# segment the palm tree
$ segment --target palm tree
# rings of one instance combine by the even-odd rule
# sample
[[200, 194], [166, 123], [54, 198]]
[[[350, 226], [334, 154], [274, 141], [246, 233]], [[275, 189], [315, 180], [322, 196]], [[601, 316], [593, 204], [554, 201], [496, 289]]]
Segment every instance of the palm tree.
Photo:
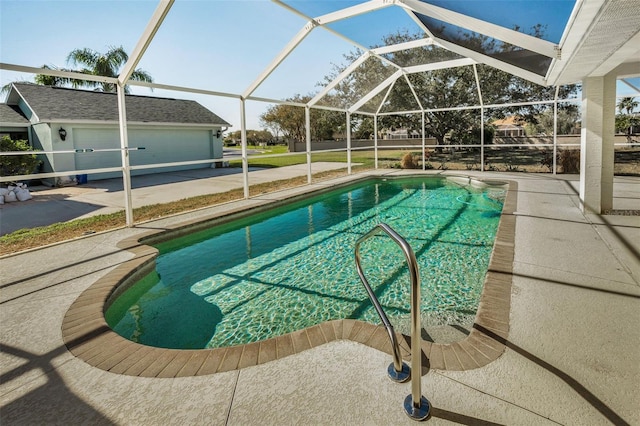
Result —
[[[42, 74], [39, 74], [34, 77], [35, 84], [62, 87], [70, 84], [74, 87], [78, 87], [77, 81], [69, 78]], [[0, 97], [8, 94], [14, 82], [9, 82], [3, 86], [0, 90]], [[59, 68], [54, 66], [42, 65], [42, 67], [40, 68], [57, 70], [64, 71], [74, 71], [69, 69]], [[23, 83], [34, 84], [33, 82], [27, 81], [15, 81], [15, 83]]]
[[634, 126], [637, 126], [638, 118], [633, 116], [633, 112], [640, 104], [640, 102], [636, 101], [633, 97], [625, 97], [619, 100], [617, 105], [620, 115], [616, 115], [616, 128], [621, 130], [626, 128], [627, 140], [629, 142], [631, 142], [631, 136]]
[[626, 112], [627, 116], [631, 114], [635, 108], [637, 108], [640, 104], [638, 101], [635, 101], [634, 97], [624, 97], [618, 102], [617, 106], [620, 113]]
[[[122, 46], [118, 47], [111, 46], [105, 54], [86, 48], [73, 50], [67, 57], [67, 62], [75, 66], [83, 66], [78, 70], [74, 69], [58, 68], [54, 66], [43, 65], [41, 68], [111, 77], [117, 78], [121, 67], [128, 61], [128, 55]], [[103, 83], [78, 79], [38, 74], [34, 79], [36, 84], [62, 87], [66, 86], [70, 86], [74, 88], [83, 87], [88, 87], [95, 88], [95, 90], [107, 92], [115, 92], [116, 88], [114, 84], [110, 83]], [[153, 78], [147, 72], [137, 68], [131, 75], [131, 79], [136, 81], [153, 82]], [[0, 88], [0, 96], [7, 94], [11, 87], [12, 83], [9, 83]], [[129, 86], [125, 85], [125, 93], [130, 93]]]
[[[36, 84], [43, 85], [47, 85], [61, 87], [70, 84], [74, 85], [75, 88], [74, 80], [69, 78], [63, 77], [40, 74], [37, 74], [34, 79]], [[63, 71], [69, 71], [73, 72], [74, 70], [67, 69], [63, 68], [58, 68], [54, 66], [43, 65], [42, 68]]]
[[[111, 46], [107, 52], [103, 54], [88, 48], [78, 49], [73, 50], [67, 57], [67, 62], [75, 66], [80, 66], [84, 67], [76, 72], [117, 78], [121, 67], [128, 61], [128, 55], [122, 46], [118, 47]], [[75, 87], [83, 86], [88, 87], [92, 87], [105, 92], [115, 92], [116, 88], [114, 84], [110, 83], [103, 83], [81, 80], [71, 80], [71, 84]], [[135, 69], [130, 78], [136, 81], [153, 82], [152, 77], [146, 72], [140, 69]], [[125, 93], [129, 93], [129, 87], [125, 85]]]

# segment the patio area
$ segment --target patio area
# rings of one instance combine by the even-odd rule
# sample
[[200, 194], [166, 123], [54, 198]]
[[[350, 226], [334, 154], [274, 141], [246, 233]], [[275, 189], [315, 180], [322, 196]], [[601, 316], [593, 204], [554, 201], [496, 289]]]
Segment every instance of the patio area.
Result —
[[[67, 310], [83, 291], [133, 256], [118, 246], [119, 241], [156, 230], [249, 206], [256, 206], [354, 178], [345, 177], [175, 216], [2, 258], [1, 306], [0, 418], [5, 425], [58, 424], [132, 425], [185, 424], [241, 425], [256, 424], [350, 424], [416, 424], [404, 414], [402, 403], [411, 390], [409, 383], [395, 384], [385, 376], [391, 356], [356, 341], [343, 328], [342, 337], [302, 352], [260, 365], [196, 377], [148, 378], [111, 373], [91, 366], [72, 355], [63, 342], [61, 326]], [[433, 404], [428, 424], [592, 425], [640, 424], [640, 327], [640, 217], [632, 215], [594, 215], [581, 212], [579, 196], [579, 176], [488, 172], [443, 172], [450, 175], [517, 181], [517, 207], [515, 211], [515, 247], [508, 336], [502, 356], [483, 367], [465, 371], [425, 368], [422, 378], [422, 393]], [[615, 177], [613, 209], [620, 212], [640, 211], [640, 177]], [[399, 175], [406, 171], [380, 170], [371, 174]]]

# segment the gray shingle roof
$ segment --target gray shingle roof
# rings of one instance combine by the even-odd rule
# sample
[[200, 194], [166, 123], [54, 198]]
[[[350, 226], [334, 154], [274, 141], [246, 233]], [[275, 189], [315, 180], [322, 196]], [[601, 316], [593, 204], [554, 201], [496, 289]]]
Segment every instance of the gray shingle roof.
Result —
[[[41, 121], [67, 121], [85, 120], [94, 121], [118, 121], [117, 94], [110, 93], [19, 83], [13, 83], [20, 95], [25, 100]], [[127, 121], [132, 122], [139, 122], [189, 124], [208, 124], [226, 126], [231, 126], [227, 122], [200, 104], [197, 101], [134, 95], [126, 95], [126, 103]]]
[[30, 123], [28, 119], [24, 115], [17, 106], [5, 104], [0, 104], [0, 123], [7, 125], [14, 125], [19, 124], [28, 127]]

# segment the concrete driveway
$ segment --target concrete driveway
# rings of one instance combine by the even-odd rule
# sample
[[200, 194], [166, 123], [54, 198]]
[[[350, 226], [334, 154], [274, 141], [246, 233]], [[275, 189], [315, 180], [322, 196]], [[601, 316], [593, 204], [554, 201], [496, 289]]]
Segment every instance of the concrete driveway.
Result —
[[[123, 210], [125, 202], [122, 178], [90, 181], [86, 184], [59, 188], [40, 186], [29, 187], [33, 196], [31, 200], [0, 205], [0, 236], [25, 228], [30, 228]], [[145, 175], [132, 177], [132, 202], [134, 208], [152, 204], [165, 203], [201, 195], [225, 192], [243, 187], [242, 168], [206, 168]], [[250, 168], [249, 179], [250, 184], [286, 179], [306, 175], [307, 169], [306, 164], [268, 169]], [[312, 164], [313, 173], [344, 168], [346, 163], [317, 162]]]

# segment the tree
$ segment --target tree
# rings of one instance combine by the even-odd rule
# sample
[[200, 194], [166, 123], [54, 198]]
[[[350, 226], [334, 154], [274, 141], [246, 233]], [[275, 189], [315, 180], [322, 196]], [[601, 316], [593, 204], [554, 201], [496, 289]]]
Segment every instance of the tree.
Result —
[[[370, 112], [382, 111], [395, 112], [420, 110], [420, 106], [426, 109], [438, 109], [479, 105], [478, 91], [472, 66], [464, 66], [411, 74], [407, 76], [413, 90], [403, 78], [397, 79], [385, 102], [386, 90], [371, 100]], [[477, 68], [484, 104], [497, 104], [545, 99], [553, 100], [555, 88], [541, 86], [484, 64], [477, 64]], [[370, 58], [336, 86], [333, 97], [328, 101], [331, 105], [345, 108], [350, 106], [391, 75], [397, 68], [375, 58]], [[425, 129], [428, 135], [434, 136], [439, 144], [444, 144], [449, 136], [467, 133], [479, 134], [479, 110], [461, 110], [431, 111], [425, 115]], [[385, 54], [386, 58], [402, 66], [432, 63], [462, 58], [457, 54], [433, 45]], [[517, 52], [519, 48], [503, 44], [495, 39], [478, 34], [466, 32], [456, 36], [465, 47], [484, 52]], [[539, 115], [545, 107], [536, 105], [522, 105], [490, 109], [485, 109], [485, 120], [501, 118], [508, 114], [516, 114], [528, 122], [536, 124]], [[403, 128], [420, 131], [422, 127], [421, 114], [400, 114], [379, 116], [380, 128]], [[403, 32], [385, 36], [383, 45], [391, 45], [414, 40], [424, 35]], [[347, 66], [334, 66], [332, 73], [324, 78], [325, 84], [335, 79]], [[562, 86], [559, 91], [559, 97], [566, 97], [577, 90], [577, 86]], [[344, 56], [348, 64], [361, 56], [362, 51], [356, 50]], [[532, 28], [532, 35], [542, 37], [544, 28], [538, 25]]]
[[[300, 141], [304, 141], [306, 137], [305, 124], [305, 112], [304, 108], [290, 105], [277, 105], [267, 108], [266, 112], [260, 115], [261, 125], [273, 129], [277, 129], [283, 136], [286, 140]], [[311, 99], [311, 96], [303, 97], [299, 94], [285, 100], [294, 102], [305, 103]]]
[[364, 116], [360, 117], [355, 117], [352, 121], [352, 136], [356, 139], [372, 139], [374, 131], [374, 125], [373, 118], [369, 116]]
[[[285, 139], [297, 142], [302, 142], [306, 140], [306, 130], [305, 107], [282, 104], [270, 107], [260, 117], [261, 125], [269, 128], [276, 133], [281, 133]], [[335, 133], [344, 132], [346, 125], [344, 114], [340, 112], [331, 111], [312, 108], [310, 112], [311, 130], [311, 136], [312, 140], [329, 140], [333, 139]], [[304, 104], [311, 100], [311, 95], [303, 96], [297, 94], [290, 98], [286, 99], [286, 101]]]
[[634, 127], [640, 125], [640, 117], [634, 115], [634, 111], [640, 104], [640, 102], [636, 101], [633, 97], [625, 97], [619, 100], [617, 105], [619, 113], [615, 118], [615, 124], [616, 130], [626, 133], [628, 139], [630, 139]]
[[640, 102], [636, 101], [633, 97], [625, 97], [621, 99], [620, 100], [617, 105], [619, 112], [621, 113], [625, 112], [627, 115], [631, 115], [635, 109], [639, 106], [640, 106]]
[[[76, 49], [69, 53], [67, 59], [67, 63], [76, 66], [81, 66], [83, 68], [77, 69], [59, 68], [55, 66], [43, 65], [42, 68], [93, 75], [117, 78], [121, 70], [121, 67], [128, 61], [128, 55], [122, 46], [118, 47], [110, 46], [105, 54], [93, 50], [89, 48]], [[92, 81], [40, 74], [37, 74], [34, 78], [36, 84], [60, 87], [66, 87], [70, 86], [74, 88], [85, 87], [93, 88], [96, 90], [106, 92], [115, 92], [116, 88], [114, 84], [110, 83], [103, 83]], [[135, 69], [131, 76], [131, 80], [149, 82], [153, 82], [151, 75], [142, 69]], [[11, 87], [11, 82], [0, 89], [0, 94], [4, 94], [8, 93]], [[124, 89], [126, 94], [130, 93], [129, 85], [125, 85]]]
[[[67, 69], [61, 68], [60, 70], [92, 75], [117, 78], [121, 70], [121, 67], [128, 61], [128, 55], [122, 46], [118, 47], [110, 46], [105, 54], [87, 48], [77, 49], [70, 52], [67, 58], [67, 63], [76, 66], [80, 66], [80, 69]], [[57, 86], [61, 87], [70, 86], [74, 88], [83, 87], [95, 88], [95, 90], [107, 92], [115, 92], [116, 88], [114, 84], [110, 83], [104, 83], [79, 79], [75, 79], [38, 74], [34, 77], [37, 84]], [[136, 81], [153, 82], [153, 78], [145, 71], [141, 69], [135, 69], [130, 78]], [[125, 86], [125, 93], [130, 93], [129, 86]], [[45, 65], [42, 68], [53, 69], [59, 69]]]
[[[22, 155], [0, 156], [0, 176], [11, 176], [29, 174], [33, 173], [40, 163], [35, 154], [26, 154]], [[13, 140], [8, 136], [3, 136], [0, 140], [0, 152], [30, 151], [31, 148], [26, 140]]]
[[[88, 48], [78, 49], [73, 50], [67, 57], [67, 62], [75, 66], [79, 65], [83, 67], [79, 72], [86, 74], [111, 77], [117, 78], [121, 68], [128, 60], [128, 55], [122, 46], [118, 47], [111, 46], [104, 54]], [[114, 84], [80, 80], [81, 84], [76, 83], [74, 79], [72, 85], [76, 87], [80, 86], [93, 87], [105, 92], [115, 92], [116, 88]], [[135, 69], [131, 75], [131, 79], [136, 81], [153, 82], [152, 78], [146, 71], [139, 69]], [[129, 88], [125, 85], [125, 93], [129, 93]]]
[[[457, 67], [422, 73], [416, 73], [406, 76], [414, 90], [403, 79], [397, 81], [382, 110], [386, 111], [417, 110], [421, 106], [427, 109], [445, 108], [466, 105], [477, 105], [479, 101], [475, 84], [468, 84], [475, 81], [472, 67]], [[425, 114], [425, 132], [435, 138], [438, 144], [445, 144], [447, 136], [453, 133], [463, 133], [472, 129], [480, 116], [473, 110], [450, 110], [448, 111], [433, 111]], [[389, 55], [389, 59], [396, 63], [406, 64], [431, 63], [457, 59], [461, 56], [433, 45], [416, 49], [395, 52]], [[380, 123], [383, 128], [405, 128], [420, 132], [422, 128], [422, 114], [382, 116]], [[412, 35], [408, 33], [397, 33], [384, 38], [384, 44], [396, 44], [416, 39], [423, 35]]]
[[[274, 143], [274, 138], [270, 131], [264, 130], [246, 130], [247, 143], [248, 145], [269, 144]], [[225, 142], [227, 143], [231, 141], [238, 143], [241, 141], [241, 130], [236, 130], [238, 131], [230, 132], [225, 138]]]
[[[557, 135], [564, 135], [575, 134], [579, 124], [580, 116], [580, 112], [577, 106], [573, 104], [559, 104], [557, 114]], [[526, 125], [526, 130], [528, 135], [553, 135], [554, 127], [554, 119], [553, 108], [549, 107], [536, 116], [536, 123], [530, 123]]]
[[[63, 87], [71, 84], [75, 87], [82, 84], [82, 81], [72, 79], [64, 77], [55, 76], [42, 74], [37, 74], [34, 78], [36, 84], [60, 87]], [[54, 66], [43, 65], [42, 68], [55, 70], [64, 71], [74, 72], [74, 70], [62, 68], [58, 68]]]

